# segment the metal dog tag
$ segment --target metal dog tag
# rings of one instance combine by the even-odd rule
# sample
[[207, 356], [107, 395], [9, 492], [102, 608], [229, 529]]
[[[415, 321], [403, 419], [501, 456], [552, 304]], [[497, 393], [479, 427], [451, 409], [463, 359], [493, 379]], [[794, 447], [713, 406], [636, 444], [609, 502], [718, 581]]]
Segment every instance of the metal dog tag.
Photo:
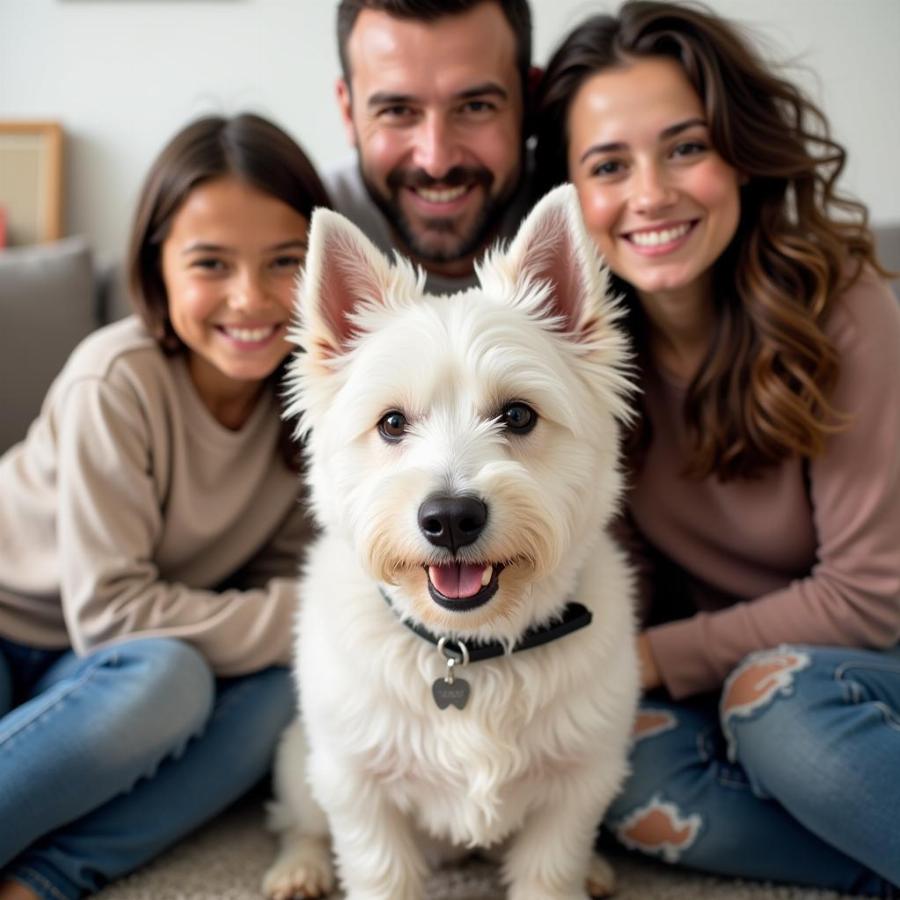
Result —
[[439, 678], [433, 683], [432, 691], [435, 702], [440, 709], [446, 709], [450, 704], [461, 710], [465, 707], [470, 695], [470, 685], [465, 679], [459, 678]]
[[438, 651], [445, 660], [447, 668], [446, 676], [439, 678], [433, 683], [432, 690], [433, 697], [438, 708], [442, 710], [452, 705], [461, 710], [466, 706], [470, 695], [470, 686], [466, 679], [455, 677], [454, 668], [458, 665], [465, 665], [468, 661], [468, 652], [463, 642], [459, 643], [461, 658], [457, 658], [446, 646], [446, 639], [442, 637], [438, 643]]

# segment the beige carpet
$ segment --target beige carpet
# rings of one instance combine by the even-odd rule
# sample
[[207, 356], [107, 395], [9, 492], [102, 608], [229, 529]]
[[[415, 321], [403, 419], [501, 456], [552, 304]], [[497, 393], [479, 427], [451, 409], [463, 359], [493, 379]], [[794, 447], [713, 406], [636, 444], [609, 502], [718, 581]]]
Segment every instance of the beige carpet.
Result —
[[[263, 827], [262, 801], [258, 794], [251, 796], [144, 869], [97, 894], [99, 900], [259, 900], [261, 878], [274, 853], [274, 841]], [[846, 896], [833, 893], [734, 881], [691, 873], [623, 854], [612, 857], [619, 880], [616, 900], [838, 900]], [[502, 900], [503, 894], [494, 878], [494, 870], [485, 863], [471, 863], [463, 868], [438, 872], [431, 879], [426, 900]]]

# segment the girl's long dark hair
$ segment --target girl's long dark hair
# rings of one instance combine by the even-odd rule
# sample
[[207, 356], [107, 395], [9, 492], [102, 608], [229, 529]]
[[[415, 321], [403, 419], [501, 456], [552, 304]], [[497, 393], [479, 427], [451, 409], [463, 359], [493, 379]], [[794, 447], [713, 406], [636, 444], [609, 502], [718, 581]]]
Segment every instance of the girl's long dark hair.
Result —
[[[217, 178], [233, 176], [290, 206], [309, 221], [314, 207], [331, 205], [327, 192], [308, 157], [292, 138], [267, 119], [251, 113], [245, 113], [232, 117], [210, 116], [196, 120], [177, 133], [162, 150], [145, 178], [132, 224], [127, 261], [127, 271], [131, 300], [147, 328], [168, 355], [184, 353], [187, 348], [172, 328], [167, 294], [162, 274], [161, 251], [174, 217], [192, 190], [202, 183]], [[281, 452], [291, 469], [299, 470], [299, 452], [293, 437], [294, 423], [282, 422]], [[269, 377], [275, 387], [283, 383], [284, 367], [284, 363]]]

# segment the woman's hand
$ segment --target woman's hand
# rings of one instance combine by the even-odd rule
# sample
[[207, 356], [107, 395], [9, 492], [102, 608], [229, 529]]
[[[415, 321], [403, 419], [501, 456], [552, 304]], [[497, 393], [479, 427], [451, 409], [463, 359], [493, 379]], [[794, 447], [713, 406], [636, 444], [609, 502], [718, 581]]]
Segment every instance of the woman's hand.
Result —
[[661, 686], [662, 682], [649, 640], [643, 631], [637, 638], [637, 644], [642, 690], [645, 692]]

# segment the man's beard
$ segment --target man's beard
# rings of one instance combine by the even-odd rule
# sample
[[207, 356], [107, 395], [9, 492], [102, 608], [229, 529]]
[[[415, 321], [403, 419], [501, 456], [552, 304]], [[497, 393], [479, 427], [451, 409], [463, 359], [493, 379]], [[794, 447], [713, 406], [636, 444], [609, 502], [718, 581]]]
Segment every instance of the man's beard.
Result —
[[[444, 263], [464, 259], [480, 250], [498, 224], [516, 188], [518, 179], [514, 179], [497, 195], [490, 194], [495, 177], [487, 168], [458, 166], [437, 180], [420, 169], [395, 169], [387, 175], [387, 194], [382, 193], [366, 173], [360, 160], [360, 174], [370, 196], [409, 249], [420, 261], [428, 263]], [[464, 184], [468, 189], [481, 187], [484, 192], [484, 200], [478, 214], [464, 233], [458, 234], [455, 244], [435, 246], [426, 235], [454, 235], [458, 224], [454, 218], [441, 218], [423, 219], [418, 229], [407, 219], [399, 199], [400, 191], [405, 188], [456, 187]]]

